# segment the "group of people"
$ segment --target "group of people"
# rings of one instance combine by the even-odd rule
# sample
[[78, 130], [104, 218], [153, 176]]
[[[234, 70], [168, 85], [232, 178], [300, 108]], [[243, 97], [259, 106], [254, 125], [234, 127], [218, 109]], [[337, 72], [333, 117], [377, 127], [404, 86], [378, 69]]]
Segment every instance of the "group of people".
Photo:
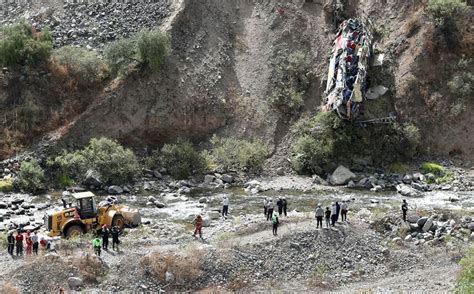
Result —
[[317, 205], [315, 213], [315, 217], [317, 221], [317, 228], [323, 228], [323, 224], [322, 221], [324, 217], [325, 219], [326, 228], [333, 226], [339, 221], [339, 217], [341, 214], [341, 221], [347, 222], [347, 213], [349, 208], [348, 201], [344, 201], [343, 200], [341, 204], [337, 201], [331, 204], [331, 209], [327, 206], [325, 211], [320, 204]]
[[[275, 202], [273, 199], [266, 197], [263, 204], [264, 208], [264, 215], [266, 216], [267, 220], [267, 221], [272, 219], [273, 218], [274, 208], [275, 207], [274, 202]], [[277, 201], [276, 200], [276, 205], [278, 208], [278, 214], [280, 217], [283, 213], [286, 217], [287, 215], [287, 208], [288, 204], [286, 199], [284, 198], [279, 197]]]
[[100, 256], [101, 252], [101, 248], [106, 251], [108, 251], [108, 247], [109, 239], [110, 235], [112, 238], [112, 249], [115, 251], [119, 251], [119, 246], [120, 242], [119, 237], [122, 233], [122, 230], [117, 226], [115, 226], [110, 229], [109, 229], [108, 225], [104, 224], [102, 228], [100, 235], [96, 233], [96, 235], [92, 242], [93, 247], [96, 255]]
[[14, 252], [16, 247], [16, 256], [23, 256], [25, 245], [26, 243], [26, 248], [25, 252], [27, 256], [32, 254], [37, 255], [40, 243], [45, 249], [50, 249], [51, 242], [43, 238], [39, 239], [37, 232], [35, 230], [32, 234], [29, 229], [26, 233], [22, 233], [21, 230], [17, 230], [14, 236], [15, 230], [10, 230], [7, 235], [8, 253], [13, 256], [15, 252]]

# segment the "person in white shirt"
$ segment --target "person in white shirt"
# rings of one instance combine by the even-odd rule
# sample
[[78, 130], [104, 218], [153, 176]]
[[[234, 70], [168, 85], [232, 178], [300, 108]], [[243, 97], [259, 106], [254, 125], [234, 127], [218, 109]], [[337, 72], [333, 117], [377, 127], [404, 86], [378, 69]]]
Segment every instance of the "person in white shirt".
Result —
[[317, 228], [321, 227], [322, 229], [322, 220], [324, 215], [324, 211], [320, 204], [319, 203], [316, 209], [315, 214], [315, 215], [317, 222]]
[[266, 196], [263, 202], [264, 210], [264, 216], [267, 216], [267, 212], [269, 201], [267, 197]]
[[272, 217], [274, 209], [273, 199], [270, 198], [267, 206], [267, 221], [272, 220]]
[[341, 205], [341, 213], [342, 221], [347, 221], [348, 204], [347, 202], [349, 201], [343, 201]]
[[227, 196], [224, 196], [223, 200], [223, 204], [222, 215], [223, 217], [227, 217], [228, 213], [229, 200]]

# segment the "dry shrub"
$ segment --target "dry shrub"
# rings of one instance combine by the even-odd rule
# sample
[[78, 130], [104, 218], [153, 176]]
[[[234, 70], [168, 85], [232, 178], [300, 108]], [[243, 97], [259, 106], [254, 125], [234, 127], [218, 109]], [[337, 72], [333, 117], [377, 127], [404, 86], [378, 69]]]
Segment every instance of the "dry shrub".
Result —
[[8, 282], [4, 283], [0, 286], [0, 294], [20, 294], [21, 292], [21, 290], [17, 287], [16, 287], [12, 284]]
[[84, 281], [96, 283], [100, 277], [104, 276], [107, 273], [108, 269], [107, 265], [96, 256], [88, 253], [85, 255], [74, 258], [73, 265], [77, 267]]
[[[142, 265], [155, 277], [162, 283], [168, 283], [180, 285], [188, 284], [193, 282], [201, 275], [202, 271], [201, 267], [202, 261], [202, 253], [198, 250], [190, 250], [182, 254], [174, 253], [167, 253], [155, 252], [145, 256], [142, 260]], [[166, 272], [172, 273], [174, 276], [174, 280], [166, 282]]]
[[420, 21], [420, 20], [417, 16], [413, 16], [405, 25], [405, 33], [407, 37], [410, 37], [417, 33], [421, 26]]

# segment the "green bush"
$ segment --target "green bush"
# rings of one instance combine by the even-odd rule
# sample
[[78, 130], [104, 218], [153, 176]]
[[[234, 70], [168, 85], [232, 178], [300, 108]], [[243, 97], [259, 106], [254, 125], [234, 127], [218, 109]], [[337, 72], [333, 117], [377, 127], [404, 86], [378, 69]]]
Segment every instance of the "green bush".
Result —
[[373, 125], [363, 128], [342, 120], [332, 112], [319, 112], [316, 116], [303, 118], [292, 127], [292, 131], [295, 136], [293, 148], [292, 164], [294, 169], [299, 173], [306, 174], [321, 174], [323, 170], [337, 163], [351, 165], [354, 157], [371, 157], [380, 165], [409, 159], [417, 153], [420, 141], [419, 129], [412, 125], [387, 124]]
[[171, 51], [171, 46], [170, 39], [168, 35], [158, 30], [150, 31], [144, 30], [139, 32], [137, 36], [138, 55], [143, 65], [150, 67], [152, 70], [157, 71], [165, 61], [169, 55]]
[[126, 75], [130, 69], [133, 65], [139, 62], [136, 58], [136, 47], [134, 39], [129, 38], [127, 39], [121, 39], [114, 42], [108, 45], [105, 49], [105, 57], [110, 69], [113, 74], [121, 76]]
[[142, 30], [130, 38], [118, 40], [110, 44], [105, 51], [105, 57], [113, 74], [125, 75], [133, 68], [137, 65], [148, 67], [153, 71], [157, 71], [165, 61], [171, 51], [171, 46], [170, 39], [168, 35], [158, 30]]
[[138, 172], [140, 167], [137, 159], [132, 150], [123, 147], [117, 141], [103, 137], [99, 139], [93, 138], [84, 149], [73, 152], [65, 152], [61, 155], [49, 160], [49, 164], [53, 170], [56, 170], [58, 184], [67, 185], [73, 182], [80, 182], [84, 180], [84, 176], [87, 170], [91, 169], [96, 171], [100, 174], [101, 180], [108, 184], [122, 184], [131, 181]]
[[94, 83], [102, 81], [103, 79], [107, 77], [107, 66], [95, 53], [79, 47], [71, 46], [64, 46], [53, 53], [53, 60], [58, 64], [65, 67], [68, 73], [78, 79], [88, 83]]
[[13, 180], [9, 179], [4, 179], [6, 180], [0, 180], [0, 192], [11, 192], [13, 189]]
[[190, 141], [183, 141], [181, 140], [174, 144], [167, 144], [162, 147], [161, 150], [155, 150], [152, 155], [149, 166], [151, 168], [163, 167], [176, 179], [186, 179], [190, 176], [196, 173], [200, 173], [204, 171], [206, 167], [206, 163], [204, 158], [199, 153], [195, 151]]
[[37, 193], [43, 191], [45, 187], [45, 176], [44, 171], [36, 160], [32, 160], [27, 162], [23, 162], [21, 165], [20, 171], [15, 181], [14, 185], [20, 189], [29, 192], [33, 193]]
[[462, 10], [466, 8], [466, 3], [462, 0], [429, 0], [427, 8], [428, 12], [431, 14], [437, 26], [442, 26], [454, 19]]
[[462, 100], [466, 101], [469, 99], [474, 100], [472, 97], [474, 96], [474, 72], [473, 68], [474, 64], [471, 58], [461, 58], [458, 62], [454, 69], [456, 73], [448, 82], [448, 87], [451, 93], [458, 96], [458, 100]]
[[471, 248], [468, 253], [467, 256], [460, 261], [460, 265], [463, 267], [459, 275], [457, 282], [455, 293], [463, 294], [466, 293], [474, 293], [474, 248]]
[[296, 51], [290, 54], [289, 54], [286, 60], [278, 59], [272, 78], [273, 87], [273, 91], [270, 98], [271, 103], [286, 113], [292, 113], [298, 111], [304, 104], [304, 96], [309, 86], [309, 82], [306, 75], [308, 71], [306, 60], [306, 55], [301, 51]]
[[221, 138], [214, 136], [211, 140], [213, 147], [211, 154], [214, 162], [221, 168], [225, 170], [240, 170], [257, 171], [261, 170], [266, 159], [269, 154], [269, 148], [263, 141], [256, 139], [248, 141], [248, 140], [233, 138]]
[[425, 162], [421, 164], [420, 169], [425, 173], [431, 173], [438, 176], [441, 176], [445, 174], [445, 170], [444, 167], [438, 164], [430, 162]]
[[0, 28], [0, 66], [27, 65], [36, 65], [49, 59], [52, 48], [52, 38], [48, 30], [44, 30], [43, 32], [38, 32], [30, 25], [24, 22], [19, 23], [11, 26], [5, 26]]

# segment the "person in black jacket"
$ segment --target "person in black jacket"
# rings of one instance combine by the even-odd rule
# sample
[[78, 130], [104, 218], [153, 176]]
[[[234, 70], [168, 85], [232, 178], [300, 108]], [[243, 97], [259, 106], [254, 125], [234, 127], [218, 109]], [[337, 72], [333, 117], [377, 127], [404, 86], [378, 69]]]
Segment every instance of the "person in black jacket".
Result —
[[119, 240], [119, 236], [122, 232], [119, 227], [115, 226], [114, 226], [111, 231], [113, 244], [113, 249], [114, 251], [116, 247], [118, 252], [119, 251], [119, 247], [118, 246], [120, 242]]
[[286, 198], [283, 198], [282, 203], [283, 201], [283, 212], [286, 218], [287, 216], [287, 202]]
[[15, 244], [15, 239], [13, 235], [13, 231], [10, 231], [8, 234], [7, 238], [8, 248], [8, 253], [13, 256]]
[[279, 216], [281, 216], [283, 212], [283, 202], [281, 198], [279, 196], [277, 203], [278, 208], [278, 212]]
[[337, 201], [335, 202], [336, 206], [336, 218], [335, 216], [336, 223], [339, 219], [339, 218], [341, 207], [340, 205]]
[[331, 211], [329, 207], [326, 207], [325, 216], [326, 224], [326, 228], [329, 228], [331, 223]]
[[110, 231], [107, 226], [108, 225], [104, 225], [102, 229], [102, 249], [104, 250], [108, 250], [108, 243], [109, 239]]

